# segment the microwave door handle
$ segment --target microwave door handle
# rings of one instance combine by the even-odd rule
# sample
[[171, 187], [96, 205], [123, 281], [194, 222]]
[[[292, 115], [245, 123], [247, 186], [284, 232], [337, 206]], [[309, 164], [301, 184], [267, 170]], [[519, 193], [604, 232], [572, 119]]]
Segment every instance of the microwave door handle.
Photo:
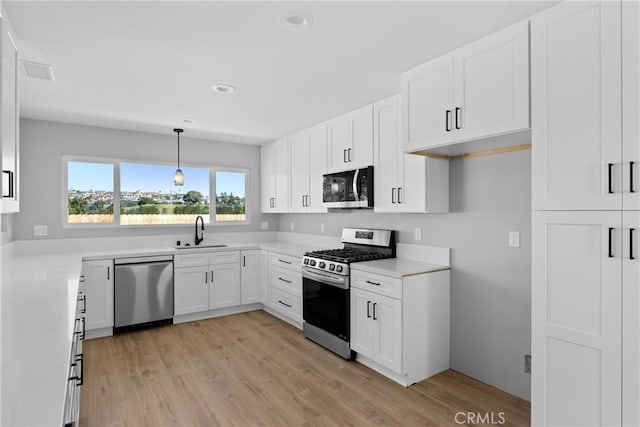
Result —
[[358, 182], [358, 177], [359, 171], [360, 170], [356, 169], [353, 178], [353, 192], [355, 197], [355, 201], [359, 201], [360, 199], [359, 195]]

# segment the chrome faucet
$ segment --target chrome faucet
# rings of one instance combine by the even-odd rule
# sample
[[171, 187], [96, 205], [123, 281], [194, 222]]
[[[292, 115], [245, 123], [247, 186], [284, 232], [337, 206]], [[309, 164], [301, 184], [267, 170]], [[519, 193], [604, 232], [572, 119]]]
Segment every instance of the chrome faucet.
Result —
[[204, 239], [204, 237], [203, 232], [200, 237], [198, 233], [198, 221], [202, 222], [201, 223], [201, 230], [204, 231], [204, 222], [203, 217], [199, 215], [196, 219], [195, 224], [195, 237], [194, 241], [196, 246], [198, 246]]

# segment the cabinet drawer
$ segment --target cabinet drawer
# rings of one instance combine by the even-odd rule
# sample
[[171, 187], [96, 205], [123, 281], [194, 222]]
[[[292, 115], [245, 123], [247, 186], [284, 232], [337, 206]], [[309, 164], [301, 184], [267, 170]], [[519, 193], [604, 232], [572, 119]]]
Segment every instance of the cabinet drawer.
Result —
[[270, 253], [270, 264], [273, 266], [277, 266], [291, 270], [297, 271], [301, 271], [301, 258], [289, 256], [287, 255], [275, 253]]
[[186, 254], [174, 255], [174, 267], [178, 268], [181, 267], [206, 266], [209, 264], [209, 253], [193, 253], [191, 254]]
[[300, 297], [295, 296], [275, 288], [271, 287], [270, 290], [270, 307], [295, 318], [301, 318], [302, 314]]
[[270, 284], [274, 286], [282, 288], [301, 296], [302, 288], [302, 278], [301, 273], [291, 271], [274, 266], [271, 266], [270, 271]]
[[212, 265], [226, 264], [235, 263], [240, 263], [240, 251], [223, 251], [221, 252], [215, 252], [209, 254], [209, 263]]
[[359, 271], [352, 270], [351, 275], [352, 281], [351, 286], [357, 288], [367, 290], [381, 295], [385, 295], [393, 298], [400, 299], [402, 298], [402, 280], [395, 278]]

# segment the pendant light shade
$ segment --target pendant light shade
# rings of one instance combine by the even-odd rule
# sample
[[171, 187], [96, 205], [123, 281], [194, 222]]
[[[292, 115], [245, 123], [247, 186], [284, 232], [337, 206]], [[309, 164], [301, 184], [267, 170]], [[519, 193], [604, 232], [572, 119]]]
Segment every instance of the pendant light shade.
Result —
[[175, 186], [184, 186], [184, 175], [180, 167], [180, 135], [183, 131], [183, 129], [176, 129], [178, 128], [172, 130], [177, 133], [177, 168], [174, 175], [174, 182]]

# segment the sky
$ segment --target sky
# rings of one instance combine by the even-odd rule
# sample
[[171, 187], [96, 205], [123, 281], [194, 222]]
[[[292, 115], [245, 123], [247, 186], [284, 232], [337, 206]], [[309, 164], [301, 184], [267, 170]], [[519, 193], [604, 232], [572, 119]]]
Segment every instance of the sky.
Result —
[[[152, 165], [133, 163], [120, 163], [121, 191], [126, 192], [141, 190], [166, 193], [167, 194], [175, 192], [182, 193], [192, 190], [198, 191], [204, 195], [208, 195], [209, 181], [209, 169], [182, 167], [185, 178], [185, 185], [177, 188], [173, 183], [173, 177], [175, 170], [175, 166]], [[113, 191], [113, 165], [105, 163], [93, 163], [68, 161], [68, 187], [81, 191], [94, 190]], [[241, 197], [245, 197], [244, 178], [244, 173], [216, 171], [216, 186], [219, 192], [227, 192]]]

